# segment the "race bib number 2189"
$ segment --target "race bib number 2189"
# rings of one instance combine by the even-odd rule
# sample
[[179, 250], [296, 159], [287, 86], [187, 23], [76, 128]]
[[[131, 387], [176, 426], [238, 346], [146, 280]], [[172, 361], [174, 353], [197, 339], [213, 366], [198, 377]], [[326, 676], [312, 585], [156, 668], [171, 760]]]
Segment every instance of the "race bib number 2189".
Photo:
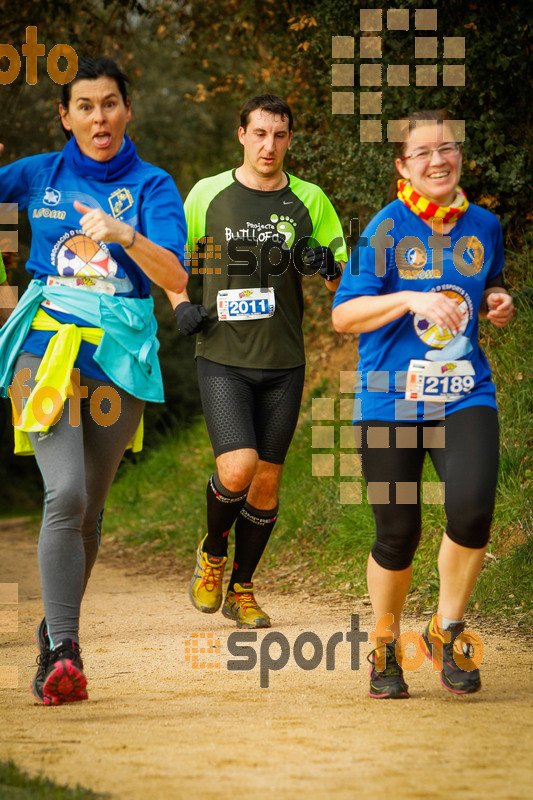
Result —
[[437, 361], [433, 362], [414, 359], [410, 362], [408, 371], [405, 396], [406, 400], [452, 402], [458, 400], [467, 394], [475, 387], [475, 371], [471, 362], [467, 360], [449, 361]]

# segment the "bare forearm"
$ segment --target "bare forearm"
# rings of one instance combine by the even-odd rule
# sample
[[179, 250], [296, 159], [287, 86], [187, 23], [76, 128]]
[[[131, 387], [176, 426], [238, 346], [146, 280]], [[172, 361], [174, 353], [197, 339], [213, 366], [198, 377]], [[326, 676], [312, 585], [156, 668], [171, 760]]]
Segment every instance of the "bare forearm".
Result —
[[190, 302], [190, 299], [186, 290], [185, 289], [181, 292], [178, 293], [165, 289], [165, 291], [173, 309], [174, 309], [182, 302]]
[[401, 317], [408, 312], [418, 313], [428, 318], [442, 328], [447, 328], [451, 331], [458, 332], [463, 318], [457, 303], [442, 292], [404, 290], [396, 293], [374, 296], [364, 296], [352, 299], [336, 307], [333, 312], [333, 325], [338, 332], [346, 332], [363, 333], [373, 331]]
[[153, 242], [133, 228], [130, 224], [115, 219], [101, 209], [94, 209], [76, 200], [73, 204], [75, 209], [83, 215], [80, 220], [80, 224], [85, 235], [96, 241], [112, 242], [120, 244], [131, 258], [137, 263], [149, 279], [164, 289], [179, 293], [185, 289], [188, 278], [187, 273], [177, 257], [172, 251]]
[[349, 300], [333, 309], [332, 315], [333, 325], [337, 332], [363, 333], [375, 330], [399, 318], [409, 311], [409, 304], [406, 296], [409, 292], [400, 292], [378, 296], [363, 296]]
[[166, 291], [170, 291], [178, 293], [184, 291], [188, 279], [188, 275], [176, 255], [169, 250], [151, 241], [137, 231], [132, 247], [127, 248], [127, 254], [132, 258], [151, 280]]

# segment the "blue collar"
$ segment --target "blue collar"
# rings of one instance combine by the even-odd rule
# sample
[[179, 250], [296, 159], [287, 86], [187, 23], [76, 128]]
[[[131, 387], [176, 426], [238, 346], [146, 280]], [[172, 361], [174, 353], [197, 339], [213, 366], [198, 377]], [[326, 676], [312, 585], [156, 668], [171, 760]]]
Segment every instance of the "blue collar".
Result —
[[118, 179], [131, 170], [138, 158], [135, 146], [129, 137], [125, 134], [122, 146], [111, 160], [102, 162], [97, 161], [83, 154], [80, 149], [74, 136], [67, 142], [62, 151], [64, 159], [71, 170], [78, 175], [85, 178], [93, 178], [104, 182]]

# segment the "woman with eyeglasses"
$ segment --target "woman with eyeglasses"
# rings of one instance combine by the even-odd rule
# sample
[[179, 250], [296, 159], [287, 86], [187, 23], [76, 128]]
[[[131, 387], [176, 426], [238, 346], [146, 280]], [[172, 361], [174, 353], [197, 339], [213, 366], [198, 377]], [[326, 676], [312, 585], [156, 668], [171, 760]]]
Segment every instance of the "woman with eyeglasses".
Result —
[[421, 536], [421, 491], [425, 502], [432, 502], [421, 482], [423, 460], [428, 452], [440, 479], [447, 521], [438, 557], [440, 585], [438, 610], [419, 639], [425, 654], [438, 662], [442, 686], [458, 696], [480, 690], [479, 653], [470, 651], [464, 635], [464, 611], [482, 565], [490, 531], [498, 472], [499, 433], [495, 391], [488, 362], [478, 343], [478, 316], [484, 317], [497, 327], [506, 326], [515, 310], [502, 278], [504, 256], [501, 226], [493, 213], [469, 202], [459, 184], [462, 162], [461, 146], [456, 141], [458, 127], [444, 110], [413, 113], [409, 118], [404, 142], [396, 145], [397, 197], [372, 219], [351, 256], [334, 299], [332, 320], [336, 331], [360, 333], [354, 414], [356, 441], [376, 525], [376, 538], [368, 560], [367, 584], [376, 620], [377, 646], [370, 656], [370, 696], [377, 698], [409, 698], [401, 666], [404, 642], [400, 637], [400, 618], [412, 576], [412, 560]]

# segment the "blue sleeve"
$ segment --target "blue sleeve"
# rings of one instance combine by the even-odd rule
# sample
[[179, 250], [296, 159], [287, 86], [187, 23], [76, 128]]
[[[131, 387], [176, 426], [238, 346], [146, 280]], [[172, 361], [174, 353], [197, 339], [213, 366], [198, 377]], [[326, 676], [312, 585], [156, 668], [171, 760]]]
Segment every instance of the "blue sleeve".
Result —
[[187, 236], [187, 230], [182, 200], [171, 176], [159, 169], [151, 181], [145, 186], [141, 206], [140, 221], [142, 233], [150, 240], [174, 253], [186, 269], [184, 252]]
[[31, 182], [37, 167], [36, 160], [39, 156], [33, 156], [24, 158], [4, 166], [0, 170], [0, 203], [17, 203], [20, 209], [24, 209], [28, 206]]
[[487, 276], [487, 281], [497, 276], [503, 270], [504, 262], [504, 252], [502, 228], [496, 217], [494, 217], [493, 251], [491, 255], [492, 259]]
[[[333, 301], [333, 308], [351, 299], [362, 296], [372, 296], [379, 295], [382, 291], [386, 277], [378, 274], [376, 263], [377, 254], [373, 238], [380, 223], [385, 220], [390, 218], [390, 210], [386, 209], [387, 213], [379, 212], [364, 230], [357, 243], [344, 270], [341, 280]], [[394, 250], [389, 246], [386, 250], [386, 273], [389, 274]]]

